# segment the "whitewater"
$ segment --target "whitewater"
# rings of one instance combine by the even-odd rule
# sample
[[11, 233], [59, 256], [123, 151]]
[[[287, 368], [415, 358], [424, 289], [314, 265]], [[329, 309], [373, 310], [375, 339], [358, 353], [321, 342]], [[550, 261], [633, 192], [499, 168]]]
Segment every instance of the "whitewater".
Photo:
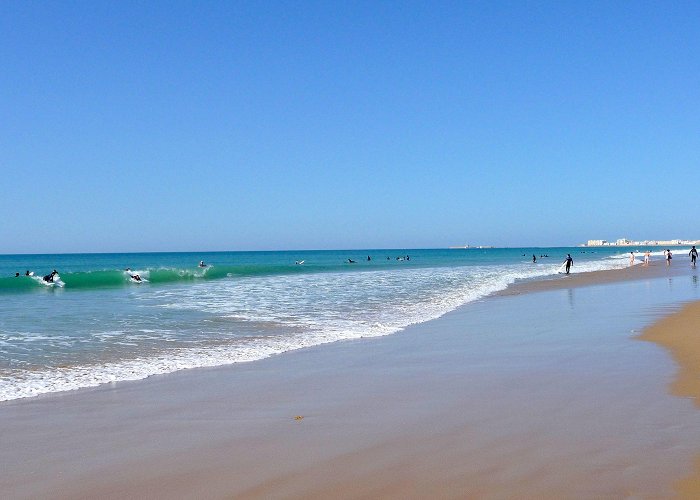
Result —
[[[435, 319], [463, 305], [500, 291], [516, 281], [557, 278], [567, 252], [574, 256], [574, 273], [627, 267], [629, 254], [616, 249], [590, 251], [574, 248], [422, 250], [373, 250], [148, 254], [103, 254], [20, 256], [0, 256], [0, 394], [0, 401], [96, 386], [108, 383], [139, 379], [180, 370], [256, 361], [273, 355], [330, 342], [394, 334], [413, 324]], [[57, 287], [41, 284], [41, 276], [56, 268], [64, 285]], [[35, 269], [35, 277], [13, 275]], [[137, 284], [130, 277], [138, 273], [144, 280]], [[654, 258], [660, 258], [661, 249], [654, 249]], [[532, 264], [533, 253], [539, 262]], [[206, 267], [197, 266], [204, 259]]]

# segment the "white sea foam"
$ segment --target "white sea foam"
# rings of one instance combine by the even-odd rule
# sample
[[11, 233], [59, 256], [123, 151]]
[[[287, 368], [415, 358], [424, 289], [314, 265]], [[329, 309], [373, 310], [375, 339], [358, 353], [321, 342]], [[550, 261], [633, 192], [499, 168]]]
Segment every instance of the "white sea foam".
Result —
[[[122, 349], [134, 348], [130, 356], [108, 361], [95, 361], [50, 369], [14, 370], [11, 375], [0, 372], [0, 400], [8, 400], [99, 385], [119, 381], [135, 380], [185, 369], [254, 361], [285, 352], [336, 341], [394, 334], [410, 325], [435, 319], [460, 306], [504, 289], [516, 280], [537, 278], [558, 274], [562, 262], [528, 265], [519, 264], [440, 268], [418, 268], [350, 273], [328, 273], [255, 277], [199, 283], [193, 285], [161, 288], [139, 298], [146, 307], [155, 307], [167, 313], [195, 311], [219, 322], [219, 331], [192, 339], [182, 339], [177, 329], [157, 328], [137, 328], [95, 332], [92, 336], [96, 342], [107, 342]], [[627, 260], [617, 257], [574, 263], [574, 272], [582, 272], [627, 267]], [[243, 324], [254, 325], [255, 335], [237, 335], [231, 331]], [[148, 356], [138, 349], [141, 341], [160, 341], [160, 349], [147, 349]], [[169, 347], [167, 343], [181, 341], [176, 347]], [[270, 325], [269, 332], [260, 325]]]

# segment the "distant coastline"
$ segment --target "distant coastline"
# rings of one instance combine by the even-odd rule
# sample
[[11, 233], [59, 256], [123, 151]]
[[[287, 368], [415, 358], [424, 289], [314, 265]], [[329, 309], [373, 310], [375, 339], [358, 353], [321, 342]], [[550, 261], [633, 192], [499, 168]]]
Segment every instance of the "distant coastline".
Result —
[[685, 240], [681, 239], [665, 240], [654, 240], [634, 241], [622, 238], [615, 241], [599, 240], [589, 240], [585, 243], [578, 246], [583, 247], [593, 247], [640, 246], [675, 246], [696, 245], [700, 245], [700, 240]]
[[461, 245], [463, 246], [451, 246], [447, 248], [450, 249], [489, 249], [496, 248], [493, 246], [483, 245], [475, 246], [465, 245]]

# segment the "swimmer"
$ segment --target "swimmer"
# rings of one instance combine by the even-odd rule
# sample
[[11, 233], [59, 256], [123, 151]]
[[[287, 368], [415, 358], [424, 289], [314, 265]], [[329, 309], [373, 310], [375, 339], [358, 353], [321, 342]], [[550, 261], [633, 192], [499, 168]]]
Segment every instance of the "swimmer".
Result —
[[347, 262], [351, 264], [354, 263], [355, 263], [357, 262], [350, 259], [349, 258]]

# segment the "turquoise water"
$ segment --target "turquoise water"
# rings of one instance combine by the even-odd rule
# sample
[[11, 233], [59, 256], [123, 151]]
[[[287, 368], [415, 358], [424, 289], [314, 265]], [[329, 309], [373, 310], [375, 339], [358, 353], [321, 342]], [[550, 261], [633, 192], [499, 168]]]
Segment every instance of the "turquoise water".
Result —
[[[618, 248], [518, 248], [514, 249], [388, 250], [105, 254], [46, 255], [6, 255], [0, 257], [0, 401], [124, 380], [132, 380], [183, 369], [252, 361], [295, 349], [339, 340], [393, 334], [411, 324], [432, 320], [466, 303], [500, 290], [517, 280], [556, 276], [567, 253], [575, 258], [574, 273], [628, 266], [628, 253]], [[41, 279], [55, 268], [59, 274], [52, 284]], [[137, 273], [143, 280], [138, 284], [129, 277]], [[26, 271], [34, 271], [34, 277], [23, 276]], [[655, 258], [660, 259], [661, 249], [655, 249]], [[533, 253], [539, 261], [532, 263]]]

